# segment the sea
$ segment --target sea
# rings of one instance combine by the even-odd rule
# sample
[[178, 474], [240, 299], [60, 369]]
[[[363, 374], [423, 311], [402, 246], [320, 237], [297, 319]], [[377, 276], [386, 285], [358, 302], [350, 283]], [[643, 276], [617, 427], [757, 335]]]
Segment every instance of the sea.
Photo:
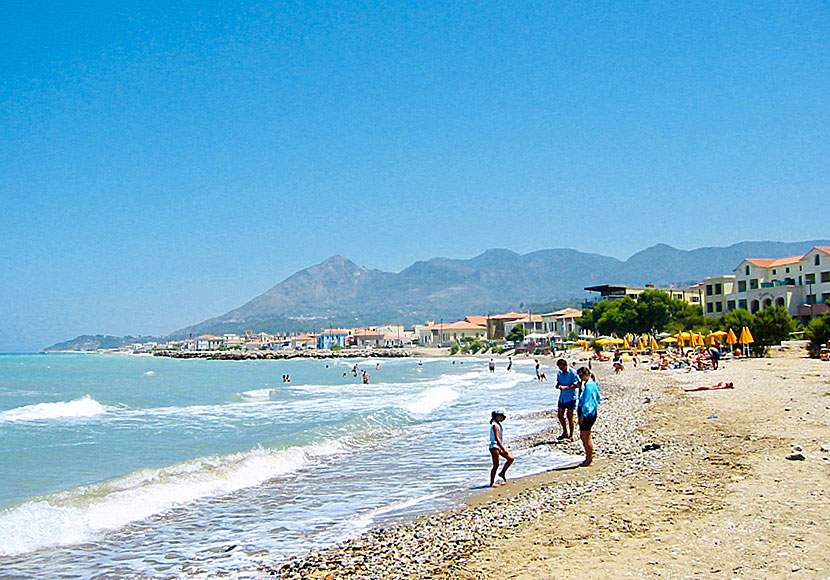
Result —
[[[182, 360], [147, 356], [71, 354], [0, 355], [0, 575], [4, 578], [153, 578], [248, 577], [260, 562], [271, 564], [312, 549], [329, 546], [376, 527], [385, 527], [430, 512], [456, 507], [488, 484], [490, 462], [488, 447], [490, 411], [498, 407], [506, 408], [505, 435], [506, 443], [551, 425], [533, 412], [555, 407], [556, 393], [551, 384], [536, 381], [531, 360], [516, 361], [511, 371], [500, 358], [493, 374], [483, 359], [308, 359], [245, 361]], [[515, 477], [543, 471], [574, 459], [547, 445], [518, 451], [511, 475]], [[371, 374], [368, 386], [359, 381], [362, 369]]]

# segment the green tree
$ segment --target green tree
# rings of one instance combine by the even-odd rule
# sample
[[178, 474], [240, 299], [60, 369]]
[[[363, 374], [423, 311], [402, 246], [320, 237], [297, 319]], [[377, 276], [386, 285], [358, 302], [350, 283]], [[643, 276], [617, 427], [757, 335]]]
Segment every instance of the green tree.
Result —
[[752, 328], [754, 321], [754, 317], [747, 309], [738, 309], [727, 313], [722, 316], [717, 323], [721, 329], [727, 331], [731, 328], [736, 335], [736, 337], [740, 335], [741, 329], [746, 326], [747, 327]]
[[813, 354], [817, 355], [822, 347], [830, 341], [830, 312], [829, 312], [809, 322], [806, 328], [805, 334], [806, 338], [810, 340], [810, 349]]
[[647, 333], [654, 334], [661, 331], [669, 322], [671, 315], [672, 300], [670, 296], [667, 292], [656, 290], [645, 290], [638, 298], [636, 305], [637, 317], [636, 327], [630, 330], [637, 334]]
[[795, 331], [796, 326], [795, 322], [787, 309], [781, 306], [774, 306], [762, 310], [754, 317], [754, 321], [750, 328], [752, 332], [754, 340], [753, 349], [758, 354], [762, 354], [771, 346], [780, 344], [784, 340], [790, 338], [790, 334]]
[[508, 334], [505, 339], [508, 341], [521, 342], [528, 333], [522, 324], [518, 324]]

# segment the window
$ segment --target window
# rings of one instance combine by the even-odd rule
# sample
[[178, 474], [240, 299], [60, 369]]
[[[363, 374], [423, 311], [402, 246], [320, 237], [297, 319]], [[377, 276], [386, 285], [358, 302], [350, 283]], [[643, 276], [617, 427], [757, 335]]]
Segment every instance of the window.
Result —
[[826, 304], [830, 304], [830, 293], [822, 293], [821, 297], [822, 299], [822, 303]]
[[749, 275], [750, 273], [750, 267], [748, 264], [745, 268], [745, 275]]
[[744, 280], [742, 280], [738, 282], [738, 291], [741, 292], [745, 292], [747, 288], [747, 282]]
[[719, 301], [715, 303], [715, 308], [717, 313], [718, 312], [719, 313], [723, 311], [723, 303]]
[[785, 272], [786, 273], [790, 273], [790, 267], [786, 267]]
[[712, 313], [713, 311], [713, 303], [709, 302], [711, 303], [707, 303], [706, 307], [707, 309], [707, 313]]
[[809, 274], [805, 274], [804, 277], [805, 284], [815, 284], [816, 280], [816, 278], [815, 273], [811, 273]]
[[747, 301], [746, 299], [742, 299], [738, 301], [738, 308], [741, 309], [747, 309]]
[[716, 295], [720, 295], [723, 294], [723, 288], [722, 284], [718, 283], [719, 284], [715, 284], [715, 293]]
[[811, 294], [806, 296], [806, 302], [808, 305], [812, 305], [816, 303], [816, 296], [815, 294]]
[[730, 300], [728, 301], [727, 302], [727, 311], [734, 311], [736, 307], [736, 303], [734, 300]]
[[822, 283], [830, 282], [830, 271], [826, 271], [821, 273], [821, 277], [820, 279]]
[[777, 270], [775, 269], [773, 269], [772, 272], [773, 275], [776, 275], [777, 274]]
[[814, 264], [816, 265], [820, 265], [820, 255], [817, 253], [814, 258]]
[[750, 289], [758, 289], [759, 285], [759, 283], [758, 279], [751, 279], [750, 282]]
[[706, 294], [707, 296], [711, 296], [713, 293], [713, 285], [711, 284], [707, 284], [706, 287]]

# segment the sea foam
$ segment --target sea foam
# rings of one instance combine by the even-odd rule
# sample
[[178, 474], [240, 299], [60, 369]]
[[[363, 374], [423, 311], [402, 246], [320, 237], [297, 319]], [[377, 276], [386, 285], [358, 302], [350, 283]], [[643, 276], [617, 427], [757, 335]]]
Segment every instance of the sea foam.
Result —
[[38, 421], [68, 418], [97, 416], [106, 412], [105, 407], [87, 395], [81, 398], [66, 402], [39, 403], [20, 407], [0, 412], [0, 423], [7, 422], [15, 422]]
[[222, 456], [205, 457], [160, 469], [143, 469], [116, 480], [59, 493], [0, 512], [0, 556], [18, 555], [49, 547], [66, 546], [91, 541], [101, 534], [196, 501], [224, 495], [293, 473], [307, 466], [314, 458], [335, 455], [348, 450], [345, 444], [335, 440], [313, 445], [276, 450], [258, 448], [245, 452]]

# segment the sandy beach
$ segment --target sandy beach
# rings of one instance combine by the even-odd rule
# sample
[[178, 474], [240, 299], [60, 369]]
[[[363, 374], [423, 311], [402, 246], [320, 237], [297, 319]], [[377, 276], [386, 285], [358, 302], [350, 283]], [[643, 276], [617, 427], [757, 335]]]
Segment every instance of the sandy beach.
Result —
[[[594, 433], [596, 460], [592, 467], [540, 473], [479, 494], [465, 508], [426, 516], [408, 524], [370, 532], [341, 545], [277, 565], [262, 564], [260, 575], [284, 578], [452, 578], [467, 579], [512, 578], [530, 579], [559, 578], [830, 578], [830, 382], [830, 363], [790, 356], [725, 362], [718, 371], [650, 371], [630, 366], [621, 374], [612, 375], [609, 363], [594, 364], [604, 398]], [[551, 429], [521, 441], [508, 441], [509, 446], [554, 445], [558, 427], [551, 414]], [[686, 393], [682, 388], [719, 382], [732, 381], [735, 389]], [[562, 443], [563, 449], [576, 454], [582, 449], [578, 442]], [[482, 455], [482, 483], [486, 479], [487, 457]]]

